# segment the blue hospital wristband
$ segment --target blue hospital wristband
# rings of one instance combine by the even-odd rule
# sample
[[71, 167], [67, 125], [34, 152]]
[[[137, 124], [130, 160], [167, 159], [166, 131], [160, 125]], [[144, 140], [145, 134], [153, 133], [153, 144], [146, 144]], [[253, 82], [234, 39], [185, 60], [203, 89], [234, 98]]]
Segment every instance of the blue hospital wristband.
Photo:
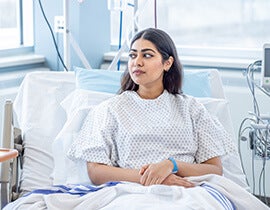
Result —
[[174, 158], [173, 157], [169, 157], [168, 160], [170, 160], [173, 164], [174, 168], [173, 166], [172, 174], [173, 172], [174, 174], [178, 172], [178, 167], [176, 162]]

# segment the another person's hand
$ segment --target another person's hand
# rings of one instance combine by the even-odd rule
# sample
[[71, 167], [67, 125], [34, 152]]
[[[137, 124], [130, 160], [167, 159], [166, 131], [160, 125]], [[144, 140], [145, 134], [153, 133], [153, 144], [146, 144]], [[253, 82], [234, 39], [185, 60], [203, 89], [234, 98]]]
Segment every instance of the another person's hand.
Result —
[[163, 180], [162, 184], [167, 185], [174, 185], [186, 187], [187, 188], [196, 186], [191, 182], [189, 181], [185, 178], [178, 176], [174, 174], [170, 174], [170, 175], [166, 177], [164, 181]]
[[166, 178], [168, 176], [172, 173], [172, 167], [173, 167], [170, 162], [171, 161], [165, 160], [163, 161], [158, 163], [148, 164], [143, 166], [140, 170], [140, 175], [142, 175], [140, 182], [141, 184], [146, 185], [161, 184]]

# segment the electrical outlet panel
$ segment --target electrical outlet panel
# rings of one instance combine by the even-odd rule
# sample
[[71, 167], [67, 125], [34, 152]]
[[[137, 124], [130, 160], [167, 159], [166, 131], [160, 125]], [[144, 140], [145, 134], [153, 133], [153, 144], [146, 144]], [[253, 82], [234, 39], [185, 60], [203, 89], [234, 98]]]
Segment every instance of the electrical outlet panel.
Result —
[[57, 33], [64, 33], [64, 32], [65, 23], [64, 16], [55, 16], [54, 19], [54, 32]]

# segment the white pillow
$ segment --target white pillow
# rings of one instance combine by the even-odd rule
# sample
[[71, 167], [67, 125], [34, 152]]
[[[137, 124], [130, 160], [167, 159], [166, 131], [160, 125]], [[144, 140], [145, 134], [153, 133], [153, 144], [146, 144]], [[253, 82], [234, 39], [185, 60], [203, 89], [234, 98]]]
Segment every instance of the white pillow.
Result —
[[72, 114], [82, 107], [87, 107], [92, 105], [96, 105], [105, 100], [111, 97], [116, 94], [114, 94], [105, 92], [94, 91], [81, 89], [76, 89], [68, 95], [61, 103], [61, 105], [65, 111], [68, 119], [69, 118], [70, 118]]
[[87, 172], [86, 167], [86, 162], [79, 160], [75, 162], [66, 157], [66, 154], [71, 145], [73, 141], [77, 136], [80, 129], [85, 118], [91, 109], [92, 105], [91, 107], [87, 107], [76, 109], [74, 113], [70, 116], [60, 132], [57, 136], [52, 145], [52, 150], [54, 161], [54, 169], [52, 174], [53, 180], [53, 185], [66, 184], [89, 184], [90, 182]]
[[230, 113], [229, 109], [229, 105], [227, 100], [223, 99], [213, 98], [209, 98], [205, 97], [207, 98], [197, 98], [198, 101], [204, 105], [211, 115], [212, 115], [218, 118], [218, 119], [228, 133], [233, 134], [233, 127]]
[[[77, 161], [73, 161], [66, 157], [66, 153], [74, 139], [75, 139], [85, 118], [93, 105], [88, 99], [95, 96], [100, 100], [95, 100], [95, 103], [97, 103], [107, 99], [109, 97], [113, 96], [113, 94], [108, 95], [108, 93], [88, 91], [81, 92], [77, 89], [76, 94], [72, 94], [65, 99], [63, 104], [72, 104], [74, 99], [77, 94], [81, 94], [80, 101], [76, 101], [78, 105], [82, 104], [85, 106], [82, 108], [71, 107], [65, 110], [72, 112], [66, 114], [70, 116], [68, 120], [62, 130], [58, 135], [53, 145], [53, 150], [55, 162], [54, 175], [53, 173], [54, 180], [54, 184], [80, 184], [91, 183], [88, 177], [86, 166], [86, 162], [78, 160]], [[216, 116], [228, 132], [232, 133], [232, 124], [230, 120], [230, 116], [228, 107], [228, 103], [225, 99], [207, 98], [197, 98], [198, 101], [203, 104], [210, 113], [214, 116]], [[238, 154], [234, 154], [228, 155], [223, 159], [227, 162], [224, 165], [224, 175], [234, 181], [241, 184], [243, 187], [248, 188], [245, 181], [245, 177], [242, 170]], [[92, 106], [87, 107], [87, 103]], [[78, 100], [78, 97], [75, 98]]]
[[49, 177], [53, 169], [53, 159], [51, 145], [57, 135], [61, 130], [66, 121], [66, 114], [60, 105], [60, 103], [69, 93], [75, 89], [74, 78], [74, 74], [65, 72], [59, 72], [36, 71], [27, 74], [24, 79], [18, 91], [18, 93], [14, 101], [14, 110], [15, 126], [22, 130], [24, 152], [23, 159], [23, 168], [20, 175], [20, 180], [21, 186], [20, 188], [23, 192], [28, 191], [42, 187], [51, 185], [53, 181]]
[[56, 137], [52, 145], [52, 151], [54, 159], [54, 167], [52, 175], [53, 179], [53, 184], [68, 184], [89, 183], [90, 181], [87, 174], [86, 168], [86, 164], [84, 161], [80, 161], [74, 162], [67, 158], [66, 154], [71, 144], [76, 137], [80, 129], [85, 118], [91, 109], [92, 107], [109, 98], [115, 95], [115, 94], [93, 91], [78, 89], [76, 89], [65, 98], [61, 103], [61, 105], [66, 112], [67, 120], [65, 124], [62, 129]]
[[[231, 135], [233, 139], [233, 133], [234, 133], [229, 107], [228, 101], [224, 99], [202, 98], [198, 98], [198, 101], [202, 103], [206, 108], [213, 116], [217, 117], [220, 122], [228, 133], [231, 134]], [[246, 177], [243, 172], [239, 155], [236, 149], [235, 152], [226, 155], [221, 157], [221, 159], [223, 167], [223, 175], [231, 180], [235, 182], [247, 190], [251, 190], [246, 181]], [[226, 147], [226, 142], [225, 145]]]

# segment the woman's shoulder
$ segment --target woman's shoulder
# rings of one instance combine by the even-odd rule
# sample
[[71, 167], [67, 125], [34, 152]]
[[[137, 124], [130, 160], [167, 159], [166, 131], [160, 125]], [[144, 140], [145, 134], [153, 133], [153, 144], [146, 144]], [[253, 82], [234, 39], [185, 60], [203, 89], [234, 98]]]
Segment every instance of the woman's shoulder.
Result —
[[98, 104], [96, 108], [98, 109], [109, 108], [119, 107], [119, 105], [123, 104], [127, 101], [129, 97], [129, 93], [127, 93], [131, 91], [126, 91], [120, 94], [117, 94], [110, 98], [106, 100], [105, 100]]
[[201, 104], [198, 98], [195, 97], [190, 95], [182, 94], [177, 94], [175, 97], [177, 101], [181, 103], [192, 104]]
[[200, 102], [199, 98], [194, 97], [194, 96], [183, 94], [177, 94], [174, 98], [176, 105], [176, 107], [180, 108], [181, 110], [185, 110], [191, 113], [198, 112], [202, 111], [204, 109], [204, 105]]

